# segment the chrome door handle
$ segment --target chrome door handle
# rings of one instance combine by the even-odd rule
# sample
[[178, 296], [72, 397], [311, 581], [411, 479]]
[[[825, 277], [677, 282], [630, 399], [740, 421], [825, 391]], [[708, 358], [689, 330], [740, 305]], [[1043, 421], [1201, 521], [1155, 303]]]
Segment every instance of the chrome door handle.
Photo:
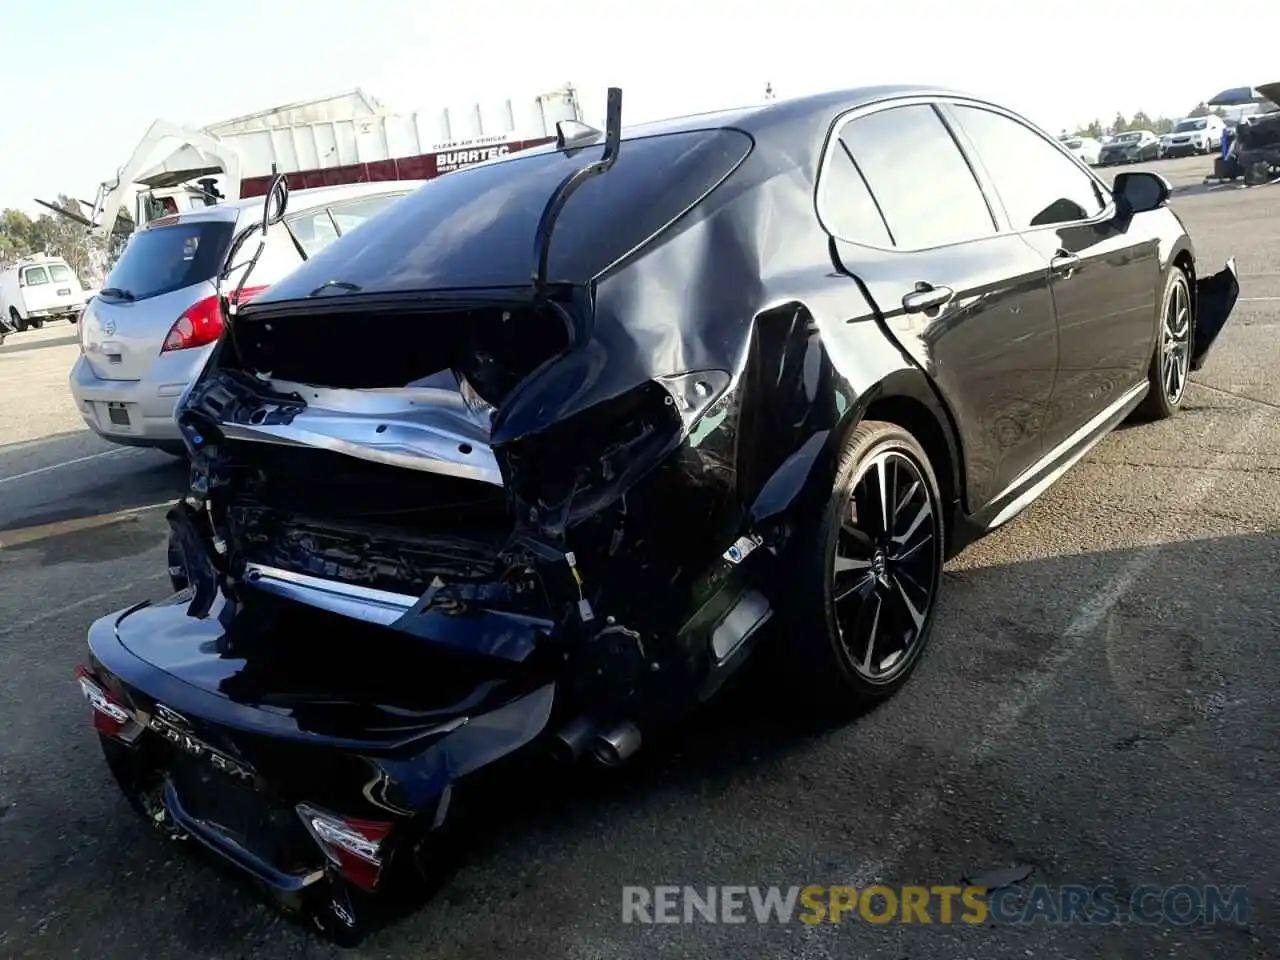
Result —
[[910, 313], [916, 313], [931, 309], [940, 307], [952, 299], [954, 292], [951, 288], [944, 286], [935, 286], [922, 282], [917, 284], [914, 291], [903, 296], [902, 305], [905, 312]]
[[1061, 274], [1068, 275], [1076, 269], [1080, 263], [1080, 258], [1073, 254], [1063, 251], [1059, 251], [1051, 260], [1050, 265], [1051, 270], [1056, 274]]

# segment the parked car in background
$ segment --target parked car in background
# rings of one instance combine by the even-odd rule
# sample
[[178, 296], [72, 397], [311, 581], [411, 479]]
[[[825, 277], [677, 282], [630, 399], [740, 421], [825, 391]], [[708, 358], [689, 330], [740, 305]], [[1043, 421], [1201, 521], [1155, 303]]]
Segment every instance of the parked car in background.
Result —
[[[1251, 182], [1259, 182], [1280, 175], [1280, 110], [1271, 109], [1242, 118], [1236, 126], [1234, 141], [1231, 146], [1231, 155], [1228, 159], [1234, 172], [1244, 176]], [[1271, 101], [1280, 102], [1280, 83], [1260, 84], [1257, 89]], [[1274, 103], [1270, 102], [1264, 106], [1273, 107]]]
[[[175, 403], [203, 365], [223, 329], [218, 296], [220, 284], [232, 289], [256, 243], [250, 241], [260, 228], [264, 200], [262, 196], [192, 209], [150, 223], [133, 235], [106, 280], [83, 310], [80, 322], [81, 353], [70, 374], [70, 389], [85, 423], [103, 438], [120, 444], [157, 447], [182, 455], [184, 447], [173, 414]], [[254, 285], [243, 290], [246, 300], [267, 288], [338, 237], [350, 231], [420, 185], [419, 180], [357, 184], [300, 191], [291, 197], [289, 216], [282, 229], [269, 234], [266, 250], [253, 271]]]
[[1150, 129], [1117, 134], [1111, 142], [1103, 146], [1100, 152], [1099, 166], [1134, 163], [1158, 159], [1160, 155], [1160, 140]]
[[429, 877], [479, 770], [521, 749], [616, 766], [715, 694], [765, 643], [776, 643], [775, 691], [826, 717], [845, 717], [900, 690], [926, 650], [948, 557], [1025, 509], [1127, 416], [1172, 417], [1239, 295], [1235, 271], [1199, 262], [1159, 175], [1126, 171], [1108, 185], [1040, 128], [988, 101], [923, 87], [880, 87], [836, 92], [621, 129], [619, 90], [610, 90], [608, 128], [453, 173], [419, 190], [272, 286], [236, 315], [176, 413], [191, 454], [190, 489], [169, 513], [174, 596], [98, 619], [80, 677], [111, 770], [144, 819], [168, 834], [196, 838], [337, 939], [350, 943], [376, 923], [381, 895]]
[[1061, 140], [1065, 148], [1084, 163], [1091, 166], [1098, 164], [1102, 147], [1098, 140], [1090, 137], [1069, 137]]
[[1223, 119], [1214, 115], [1201, 117], [1191, 117], [1180, 120], [1171, 132], [1161, 137], [1161, 156], [1169, 158], [1198, 154], [1214, 154], [1220, 151], [1225, 128]]
[[41, 328], [47, 322], [64, 319], [74, 322], [85, 301], [85, 292], [76, 274], [62, 258], [41, 254], [20, 260], [0, 269], [0, 311], [8, 320], [10, 326], [18, 333], [29, 328]]

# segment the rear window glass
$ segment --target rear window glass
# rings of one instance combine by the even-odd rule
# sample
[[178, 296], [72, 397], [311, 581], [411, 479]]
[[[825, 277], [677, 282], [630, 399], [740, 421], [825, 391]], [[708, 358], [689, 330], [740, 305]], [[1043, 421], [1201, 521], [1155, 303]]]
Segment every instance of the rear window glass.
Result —
[[24, 272], [24, 277], [27, 284], [33, 286], [46, 284], [50, 281], [45, 267], [29, 267]]
[[228, 221], [205, 220], [185, 222], [142, 230], [134, 234], [103, 285], [103, 289], [119, 290], [139, 300], [160, 295], [214, 278], [220, 268], [233, 231], [233, 224]]
[[[598, 142], [571, 152], [535, 151], [489, 165], [465, 168], [434, 179], [381, 212], [376, 229], [356, 230], [337, 239], [262, 298], [268, 300], [301, 298], [327, 281], [339, 280], [359, 286], [364, 292], [459, 287], [526, 286], [534, 266], [534, 242], [539, 216], [559, 183], [575, 170], [600, 158], [604, 144]], [[606, 173], [587, 180], [567, 202], [556, 225], [550, 248], [549, 280], [577, 282], [587, 281], [660, 230], [717, 184], [750, 152], [752, 140], [740, 131], [721, 129], [677, 133], [623, 140], [615, 165]]]
[[51, 277], [54, 282], [67, 282], [75, 279], [72, 273], [67, 267], [60, 265], [51, 265], [49, 269]]

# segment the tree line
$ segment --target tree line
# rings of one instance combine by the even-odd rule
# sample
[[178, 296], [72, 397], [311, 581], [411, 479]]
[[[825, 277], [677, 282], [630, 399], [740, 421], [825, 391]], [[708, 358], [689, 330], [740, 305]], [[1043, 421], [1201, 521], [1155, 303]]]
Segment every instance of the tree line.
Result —
[[[0, 212], [0, 263], [40, 253], [61, 257], [84, 283], [99, 281], [106, 265], [104, 245], [88, 234], [84, 226], [68, 218], [50, 213], [42, 214], [34, 219], [21, 210], [9, 208]], [[65, 210], [81, 215], [79, 204], [74, 200], [60, 193], [55, 204]]]
[[[1097, 119], [1077, 130], [1074, 136], [1099, 138], [1105, 135], [1114, 135], [1130, 131], [1149, 130], [1158, 135], [1170, 132], [1183, 117], [1150, 116], [1145, 111], [1139, 110], [1127, 119], [1123, 113], [1118, 112], [1112, 122], [1107, 126]], [[1211, 108], [1203, 100], [1192, 110], [1187, 113], [1184, 117], [1200, 117], [1212, 114], [1223, 117], [1227, 114], [1220, 108]]]

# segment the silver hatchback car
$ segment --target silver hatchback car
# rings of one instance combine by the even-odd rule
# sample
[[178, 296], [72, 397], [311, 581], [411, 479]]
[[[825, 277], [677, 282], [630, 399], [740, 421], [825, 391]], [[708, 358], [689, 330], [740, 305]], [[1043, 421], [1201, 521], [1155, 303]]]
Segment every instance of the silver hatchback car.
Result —
[[[153, 222], [133, 236], [101, 288], [85, 308], [79, 326], [81, 353], [69, 377], [71, 391], [85, 423], [103, 438], [120, 444], [157, 447], [179, 455], [185, 451], [174, 416], [175, 405], [204, 365], [223, 329], [218, 297], [220, 276], [225, 290], [233, 290], [255, 246], [265, 198], [255, 197], [191, 210]], [[241, 296], [246, 299], [295, 270], [303, 261], [421, 185], [422, 181], [398, 181], [317, 188], [291, 193], [285, 222], [269, 232], [266, 246]]]

